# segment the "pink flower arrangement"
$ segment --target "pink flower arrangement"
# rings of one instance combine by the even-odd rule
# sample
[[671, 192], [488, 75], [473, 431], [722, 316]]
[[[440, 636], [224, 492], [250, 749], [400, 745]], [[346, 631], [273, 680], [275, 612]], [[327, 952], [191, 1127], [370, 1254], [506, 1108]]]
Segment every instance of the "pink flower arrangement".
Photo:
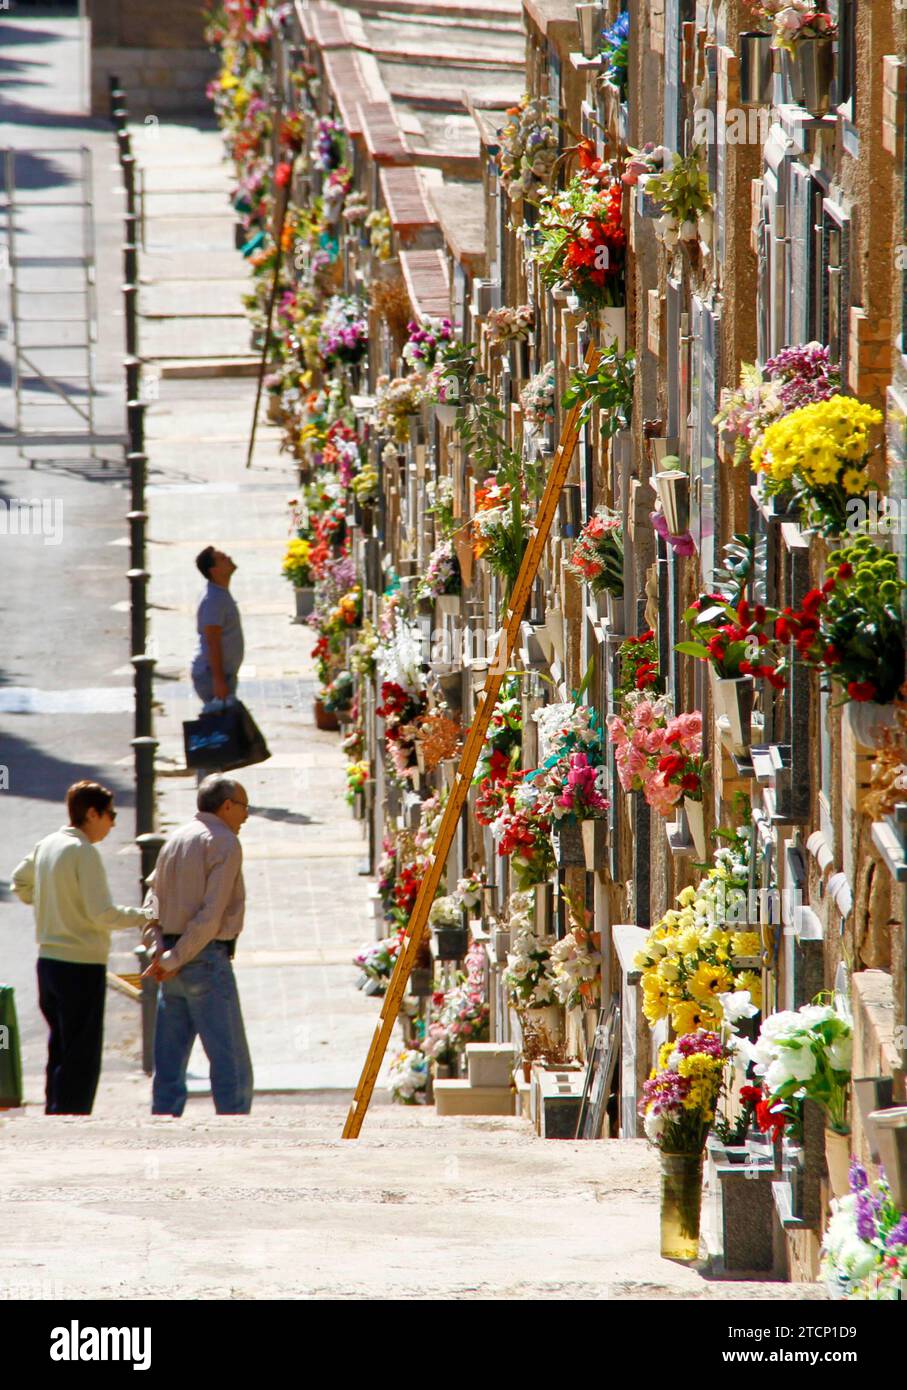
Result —
[[698, 799], [702, 796], [702, 717], [699, 710], [671, 717], [668, 697], [653, 699], [640, 692], [628, 697], [621, 714], [608, 717], [608, 734], [614, 746], [619, 779], [624, 791], [642, 791], [648, 804], [661, 815], [669, 816], [682, 796]]

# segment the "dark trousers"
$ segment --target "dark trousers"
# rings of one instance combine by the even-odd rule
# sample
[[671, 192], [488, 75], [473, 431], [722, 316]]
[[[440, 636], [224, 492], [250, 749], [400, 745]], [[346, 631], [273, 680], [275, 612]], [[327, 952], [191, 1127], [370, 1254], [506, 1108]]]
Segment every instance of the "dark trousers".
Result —
[[50, 1030], [46, 1082], [46, 1114], [91, 1114], [101, 1068], [106, 982], [106, 967], [99, 964], [86, 964], [39, 958], [37, 965], [39, 1004]]

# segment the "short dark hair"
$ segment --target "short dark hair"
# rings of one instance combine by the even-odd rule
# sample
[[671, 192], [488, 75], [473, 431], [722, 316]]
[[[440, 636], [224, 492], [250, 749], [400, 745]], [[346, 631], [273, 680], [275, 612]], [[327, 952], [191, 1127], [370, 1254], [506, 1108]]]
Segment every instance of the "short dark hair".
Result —
[[209, 545], [202, 550], [196, 557], [196, 563], [197, 567], [203, 576], [207, 579], [216, 561], [216, 551], [214, 545]]
[[197, 809], [202, 812], [216, 813], [227, 799], [235, 799], [237, 790], [239, 784], [233, 779], [225, 775], [216, 773], [205, 778], [198, 788], [197, 797]]
[[94, 808], [99, 816], [112, 809], [114, 795], [111, 790], [95, 782], [84, 780], [71, 785], [66, 796], [66, 802], [71, 824], [78, 828], [84, 824], [89, 810]]

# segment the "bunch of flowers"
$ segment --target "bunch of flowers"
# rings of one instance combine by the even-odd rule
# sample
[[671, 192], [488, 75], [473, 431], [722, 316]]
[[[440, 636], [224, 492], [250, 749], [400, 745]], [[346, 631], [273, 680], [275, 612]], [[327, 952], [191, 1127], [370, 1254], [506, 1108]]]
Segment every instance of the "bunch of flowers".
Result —
[[607, 717], [608, 733], [614, 747], [619, 780], [625, 791], [642, 791], [647, 803], [661, 815], [669, 816], [682, 796], [699, 801], [702, 796], [702, 717], [699, 711], [671, 716], [669, 697], [650, 698], [643, 691], [627, 696], [620, 714]]
[[381, 704], [375, 712], [385, 721], [384, 734], [393, 769], [400, 781], [411, 781], [418, 768], [415, 750], [419, 732], [419, 721], [426, 709], [426, 699], [423, 691], [410, 692], [396, 682], [384, 680], [381, 685]]
[[511, 896], [511, 906], [519, 910], [510, 912], [511, 938], [511, 949], [507, 957], [507, 966], [502, 975], [502, 980], [509, 993], [511, 1001], [517, 1009], [530, 1009], [547, 1007], [557, 1003], [550, 948], [537, 937], [532, 928], [531, 919], [525, 905], [512, 902], [518, 895]]
[[551, 182], [558, 154], [559, 136], [556, 122], [552, 119], [547, 101], [541, 99], [531, 100], [524, 96], [519, 105], [506, 111], [509, 119], [500, 133], [500, 149], [499, 158], [502, 182], [511, 201], [535, 203]]
[[606, 80], [618, 88], [622, 100], [626, 98], [629, 62], [629, 34], [630, 14], [625, 10], [620, 13], [615, 21], [602, 32], [600, 52], [604, 60], [604, 75]]
[[369, 778], [369, 769], [367, 761], [356, 761], [348, 764], [346, 769], [347, 789], [345, 794], [348, 804], [353, 805], [358, 794], [362, 793]]
[[426, 1056], [438, 1062], [450, 1062], [470, 1043], [488, 1041], [490, 1008], [484, 997], [484, 949], [473, 942], [468, 951], [465, 961], [465, 978], [461, 978], [453, 988], [436, 994], [432, 1002], [432, 1017], [422, 1049]]
[[296, 587], [303, 587], [310, 586], [314, 579], [310, 560], [311, 544], [309, 540], [301, 538], [295, 538], [288, 542], [287, 551], [282, 566], [282, 571], [286, 578]]
[[623, 597], [623, 548], [620, 518], [605, 507], [598, 507], [582, 528], [566, 568], [588, 585], [593, 593], [609, 592], [616, 598]]
[[688, 156], [673, 155], [673, 161], [660, 172], [649, 176], [646, 183], [646, 193], [661, 207], [662, 215], [655, 223], [656, 236], [670, 249], [681, 243], [701, 242], [707, 245], [711, 235], [713, 197], [709, 189], [708, 176], [701, 159], [699, 150], [693, 150]]
[[560, 1003], [566, 1008], [593, 1007], [599, 1003], [601, 994], [601, 953], [598, 948], [596, 934], [589, 930], [590, 914], [583, 904], [562, 890], [570, 910], [572, 924], [570, 932], [551, 947], [550, 957], [554, 989]]
[[618, 649], [620, 682], [615, 691], [615, 698], [620, 705], [631, 692], [650, 690], [656, 694], [661, 681], [658, 668], [658, 644], [654, 629], [648, 629], [639, 635], [626, 638]]
[[607, 784], [601, 731], [595, 709], [589, 705], [566, 703], [542, 707], [535, 715], [539, 728], [540, 767], [529, 776], [539, 795], [539, 808], [554, 825], [571, 817], [578, 821], [603, 816], [609, 807], [604, 794]]
[[585, 308], [625, 304], [625, 280], [626, 236], [622, 221], [623, 185], [600, 161], [592, 159], [571, 180], [565, 190], [551, 193], [543, 200], [539, 224], [541, 242], [534, 252], [544, 283], [550, 288], [562, 286], [576, 294]]
[[343, 363], [353, 365], [361, 361], [367, 349], [368, 339], [368, 321], [362, 301], [356, 296], [333, 295], [328, 301], [322, 318], [319, 336], [319, 350], [326, 367]]
[[376, 651], [377, 671], [383, 682], [393, 685], [414, 697], [423, 700], [425, 689], [423, 652], [421, 631], [416, 624], [405, 617], [395, 604], [385, 630], [381, 632], [379, 645]]
[[850, 1191], [846, 1196], [832, 1200], [829, 1223], [823, 1240], [820, 1272], [833, 1296], [856, 1300], [891, 1301], [901, 1299], [901, 1282], [907, 1278], [907, 1217], [895, 1206], [887, 1180], [881, 1175], [873, 1185], [861, 1165], [854, 1160], [850, 1170]]
[[531, 517], [528, 504], [521, 500], [509, 482], [501, 483], [491, 477], [483, 486], [475, 489], [476, 513], [472, 521], [473, 548], [476, 558], [485, 558], [493, 572], [503, 579], [509, 590], [518, 574], [525, 546], [527, 530]]
[[445, 346], [453, 340], [453, 326], [448, 318], [438, 318], [423, 314], [419, 319], [410, 321], [407, 326], [408, 340], [404, 346], [402, 356], [407, 365], [416, 370], [422, 372], [429, 370], [443, 354]]
[[453, 513], [454, 495], [454, 485], [451, 476], [443, 475], [436, 480], [429, 481], [426, 485], [427, 513], [434, 518], [436, 529], [444, 539], [448, 539], [456, 529], [456, 520]]
[[355, 695], [355, 685], [352, 674], [348, 670], [342, 669], [323, 685], [320, 696], [325, 709], [330, 712], [347, 712], [353, 704]]
[[524, 420], [531, 429], [542, 429], [556, 417], [554, 411], [556, 382], [554, 363], [549, 361], [538, 373], [533, 375], [521, 390], [519, 400]]
[[371, 251], [379, 261], [386, 261], [392, 258], [392, 226], [389, 214], [385, 209], [375, 209], [365, 216], [364, 224], [369, 234], [369, 242]]
[[642, 971], [643, 1011], [651, 1027], [668, 1016], [676, 1033], [702, 1026], [718, 1028], [724, 1018], [723, 999], [743, 992], [757, 1009], [761, 999], [761, 975], [748, 963], [761, 952], [759, 932], [747, 929], [748, 865], [738, 849], [718, 850], [715, 864], [696, 888], [688, 886], [677, 896], [677, 908], [669, 909], [651, 931], [644, 947], [636, 954], [635, 963]]
[[432, 552], [427, 563], [426, 573], [421, 580], [417, 592], [417, 597], [430, 600], [446, 595], [454, 595], [460, 593], [462, 584], [459, 564], [452, 540], [443, 540]]
[[404, 939], [404, 933], [401, 929], [393, 935], [380, 941], [368, 944], [354, 958], [353, 962], [362, 972], [365, 977], [385, 985], [391, 976]]
[[824, 0], [747, 0], [756, 19], [770, 24], [773, 38], [772, 47], [794, 52], [798, 41], [804, 38], [833, 36], [837, 31], [835, 23], [827, 12]]
[[514, 884], [519, 890], [527, 890], [549, 878], [554, 866], [554, 857], [550, 839], [551, 823], [537, 788], [523, 780], [523, 773], [515, 772], [500, 778], [485, 777], [479, 786], [475, 808], [476, 819], [480, 824], [489, 826], [500, 857], [509, 857]]
[[339, 481], [345, 489], [350, 486], [361, 464], [361, 448], [357, 432], [341, 419], [332, 423], [328, 429], [322, 455], [324, 466], [335, 471]]
[[409, 417], [417, 413], [421, 404], [421, 391], [424, 381], [417, 373], [406, 377], [390, 378], [384, 375], [377, 377], [375, 415], [378, 430], [392, 439], [398, 444], [405, 444], [409, 438]]
[[504, 677], [490, 722], [479, 758], [472, 783], [481, 784], [488, 779], [492, 784], [509, 780], [515, 771], [519, 762], [522, 743], [522, 704], [519, 677]]
[[851, 1023], [830, 1004], [813, 1003], [796, 1010], [779, 1012], [764, 1019], [756, 1044], [740, 1043], [771, 1100], [772, 1109], [785, 1111], [791, 1123], [796, 1121], [800, 1101], [808, 1097], [822, 1108], [832, 1129], [848, 1133], [847, 1106], [851, 1074], [853, 1032]]
[[676, 651], [709, 662], [719, 679], [735, 679], [746, 676], [765, 678], [775, 689], [783, 689], [786, 682], [781, 670], [782, 660], [772, 636], [777, 613], [760, 604], [750, 605], [746, 598], [740, 598], [735, 605], [724, 601], [719, 594], [697, 599], [685, 612], [684, 618], [698, 639], [676, 644]]
[[354, 190], [348, 194], [343, 206], [342, 215], [345, 222], [351, 226], [358, 224], [364, 220], [368, 211], [368, 196], [364, 191]]
[[486, 317], [486, 336], [490, 345], [498, 346], [525, 341], [533, 329], [534, 321], [534, 310], [532, 305], [526, 304], [515, 307], [505, 306], [491, 309]]
[[313, 166], [323, 172], [328, 172], [338, 167], [342, 161], [344, 128], [341, 123], [330, 117], [324, 116], [318, 118], [315, 124], [312, 158]]
[[378, 644], [378, 636], [373, 624], [370, 620], [364, 620], [355, 641], [349, 648], [348, 656], [349, 668], [354, 674], [369, 680], [373, 679], [376, 669], [376, 662], [375, 655]]
[[834, 395], [791, 411], [767, 428], [752, 451], [753, 466], [762, 475], [766, 494], [798, 498], [804, 502], [807, 522], [824, 534], [839, 534], [845, 529], [849, 499], [861, 497], [872, 485], [867, 469], [873, 449], [870, 430], [883, 422], [881, 412], [848, 396]]
[[370, 463], [365, 463], [351, 480], [350, 486], [358, 501], [362, 504], [372, 501], [377, 497], [379, 477], [376, 467]]
[[624, 184], [631, 187], [647, 180], [649, 175], [659, 172], [673, 160], [673, 152], [664, 146], [657, 146], [650, 141], [639, 148], [628, 147], [628, 157], [621, 177]]
[[862, 536], [851, 545], [830, 556], [827, 577], [821, 588], [809, 591], [796, 612], [786, 607], [775, 623], [778, 640], [793, 641], [800, 656], [823, 673], [830, 683], [841, 687], [851, 701], [885, 704], [894, 700], [904, 679], [905, 652], [902, 608], [905, 585], [900, 578], [896, 556]]
[[392, 1061], [388, 1070], [388, 1087], [392, 1102], [410, 1105], [418, 1104], [420, 1096], [424, 1094], [428, 1081], [428, 1059], [422, 1052], [415, 1049], [404, 1049]]
[[659, 1052], [658, 1067], [644, 1084], [639, 1108], [647, 1138], [659, 1148], [669, 1153], [697, 1154], [702, 1152], [723, 1087], [725, 1065], [729, 1054], [718, 1033], [699, 1028], [663, 1045]]
[[441, 762], [456, 755], [460, 747], [461, 729], [459, 722], [440, 712], [436, 711], [427, 714], [419, 721], [417, 739], [417, 761], [428, 774], [435, 770]]

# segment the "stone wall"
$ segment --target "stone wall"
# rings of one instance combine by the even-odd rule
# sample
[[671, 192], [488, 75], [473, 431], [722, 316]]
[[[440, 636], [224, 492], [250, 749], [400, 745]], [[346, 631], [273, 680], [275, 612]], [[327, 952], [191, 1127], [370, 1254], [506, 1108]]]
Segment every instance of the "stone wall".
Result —
[[91, 67], [92, 115], [107, 115], [110, 74], [117, 76], [126, 94], [131, 117], [140, 120], [147, 116], [180, 113], [210, 115], [210, 105], [205, 95], [205, 86], [216, 70], [216, 58], [204, 43], [202, 8], [196, 0], [132, 0], [125, 6], [118, 0], [88, 0], [88, 14], [91, 27]]

